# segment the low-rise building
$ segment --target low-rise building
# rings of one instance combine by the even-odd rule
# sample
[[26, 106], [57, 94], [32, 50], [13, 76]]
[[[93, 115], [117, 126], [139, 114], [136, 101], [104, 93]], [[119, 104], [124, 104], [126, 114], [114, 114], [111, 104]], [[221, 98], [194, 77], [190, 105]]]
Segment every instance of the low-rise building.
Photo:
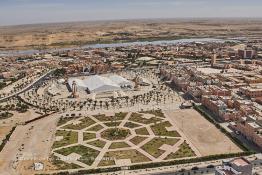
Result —
[[261, 120], [258, 120], [258, 117], [253, 117], [249, 116], [247, 117], [242, 117], [238, 122], [237, 120], [235, 127], [234, 125], [234, 129], [241, 133], [245, 138], [251, 141], [261, 148], [262, 150], [262, 131]]
[[243, 87], [239, 88], [240, 93], [250, 98], [262, 97], [260, 96], [262, 96], [262, 88], [258, 88], [246, 87]]
[[249, 161], [244, 158], [240, 157], [242, 158], [236, 158], [232, 160], [227, 162], [223, 162], [223, 165], [221, 166], [217, 166], [215, 169], [215, 175], [252, 175], [252, 165]]

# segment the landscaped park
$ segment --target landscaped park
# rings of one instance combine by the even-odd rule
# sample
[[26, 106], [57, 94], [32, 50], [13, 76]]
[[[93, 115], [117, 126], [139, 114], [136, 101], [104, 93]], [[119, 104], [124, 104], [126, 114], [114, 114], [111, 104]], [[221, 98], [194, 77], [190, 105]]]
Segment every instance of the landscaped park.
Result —
[[60, 169], [94, 168], [112, 166], [127, 166], [135, 164], [154, 162], [167, 161], [177, 159], [181, 159], [197, 157], [201, 156], [197, 149], [192, 144], [178, 129], [161, 110], [133, 112], [126, 113], [122, 112], [113, 114], [101, 114], [84, 116], [84, 115], [77, 118], [69, 118], [61, 117], [57, 125], [57, 130], [55, 136], [55, 141], [52, 148], [52, 152], [53, 164]]

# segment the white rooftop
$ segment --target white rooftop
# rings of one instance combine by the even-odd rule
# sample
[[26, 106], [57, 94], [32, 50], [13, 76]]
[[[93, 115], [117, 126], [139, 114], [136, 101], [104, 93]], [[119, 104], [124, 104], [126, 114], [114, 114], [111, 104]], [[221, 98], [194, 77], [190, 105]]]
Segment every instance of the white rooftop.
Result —
[[107, 89], [109, 90], [112, 89], [112, 88], [118, 90], [116, 89], [120, 89], [120, 87], [115, 83], [111, 80], [105, 77], [100, 76], [96, 75], [93, 76], [90, 76], [86, 79], [83, 80], [83, 83], [87, 86], [90, 91], [93, 91], [104, 86], [109, 86], [107, 87], [111, 89]]
[[151, 57], [150, 57], [141, 57], [136, 60], [141, 61], [150, 61], [155, 59]]
[[117, 91], [121, 90], [121, 86], [126, 85], [132, 85], [131, 82], [124, 78], [118, 75], [112, 75], [108, 77], [101, 76], [97, 75], [92, 75], [94, 76], [90, 76], [83, 78], [85, 79], [73, 78], [69, 78], [68, 83], [72, 90], [72, 85], [75, 80], [75, 84], [76, 83], [78, 89], [86, 90], [88, 89], [91, 93], [107, 92]]

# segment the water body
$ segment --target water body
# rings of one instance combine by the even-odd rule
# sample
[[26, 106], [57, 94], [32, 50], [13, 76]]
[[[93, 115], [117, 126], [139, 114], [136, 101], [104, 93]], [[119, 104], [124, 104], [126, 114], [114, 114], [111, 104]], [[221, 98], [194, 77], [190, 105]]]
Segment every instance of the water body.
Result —
[[57, 51], [70, 50], [74, 49], [78, 49], [97, 48], [116, 47], [123, 47], [139, 45], [149, 45], [147, 44], [156, 45], [169, 45], [182, 44], [195, 42], [204, 43], [222, 43], [228, 41], [237, 42], [237, 40], [227, 40], [211, 38], [194, 38], [192, 39], [188, 39], [168, 40], [148, 41], [124, 42], [122, 43], [98, 44], [91, 44], [85, 45], [81, 47], [66, 48], [58, 49], [49, 49], [41, 51], [37, 50], [27, 50], [7, 51], [0, 51], [0, 56], [9, 56], [26, 55], [30, 55], [38, 53], [43, 53]]
[[209, 38], [197, 38], [193, 39], [185, 39], [171, 40], [167, 40], [149, 41], [140, 41], [134, 42], [116, 43], [104, 44], [100, 44], [86, 45], [82, 47], [85, 48], [98, 48], [115, 47], [123, 47], [139, 45], [150, 45], [148, 44], [155, 45], [169, 45], [182, 44], [195, 42], [204, 43], [213, 42], [222, 43], [226, 41], [226, 40], [221, 39]]

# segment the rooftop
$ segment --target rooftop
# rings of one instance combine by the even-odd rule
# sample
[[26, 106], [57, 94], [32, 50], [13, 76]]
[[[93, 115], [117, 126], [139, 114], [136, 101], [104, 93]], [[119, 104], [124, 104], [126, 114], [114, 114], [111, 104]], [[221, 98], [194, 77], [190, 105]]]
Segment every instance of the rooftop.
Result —
[[231, 163], [236, 165], [239, 166], [245, 166], [250, 164], [248, 161], [242, 158], [236, 158], [238, 159], [234, 159]]

